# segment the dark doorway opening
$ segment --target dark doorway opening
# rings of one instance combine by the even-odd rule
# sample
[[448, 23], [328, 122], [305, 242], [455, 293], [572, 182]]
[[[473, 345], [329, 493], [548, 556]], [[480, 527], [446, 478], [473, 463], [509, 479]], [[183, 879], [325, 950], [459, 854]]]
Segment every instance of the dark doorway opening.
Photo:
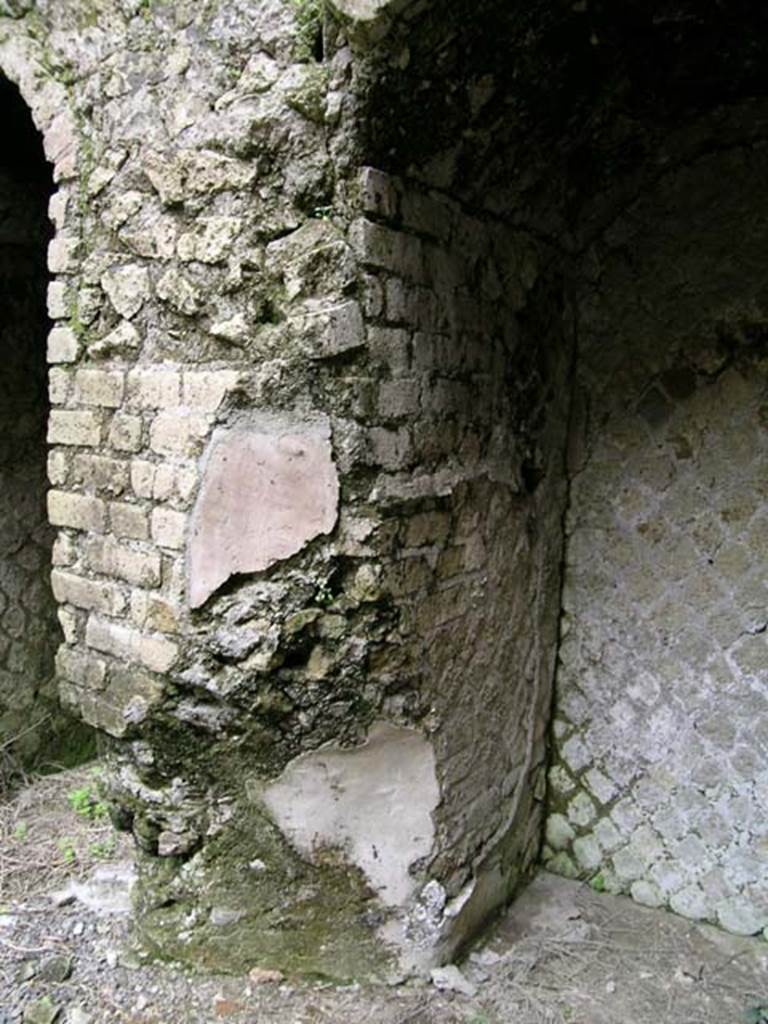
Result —
[[46, 212], [53, 185], [50, 165], [45, 160], [41, 138], [15, 85], [0, 77], [0, 100], [6, 139], [0, 155], [0, 435], [0, 754], [0, 789], [18, 768], [61, 757], [73, 736], [79, 733], [57, 703], [54, 676], [54, 657], [62, 637], [50, 584], [54, 532], [46, 517], [46, 430], [48, 415], [46, 340], [48, 332], [46, 250], [52, 231]]

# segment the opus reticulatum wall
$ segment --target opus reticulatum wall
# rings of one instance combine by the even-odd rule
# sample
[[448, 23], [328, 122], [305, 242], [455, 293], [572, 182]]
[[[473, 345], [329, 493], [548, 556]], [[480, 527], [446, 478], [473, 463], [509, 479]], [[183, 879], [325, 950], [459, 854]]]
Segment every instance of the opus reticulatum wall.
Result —
[[[582, 308], [579, 382], [581, 415], [574, 432], [560, 662], [556, 755], [545, 862], [569, 874], [600, 878], [602, 884], [653, 906], [666, 905], [689, 917], [715, 921], [732, 931], [753, 935], [768, 924], [768, 823], [764, 811], [767, 777], [762, 752], [765, 746], [766, 464], [765, 284], [763, 259], [768, 241], [767, 211], [756, 201], [766, 169], [766, 150], [753, 142], [766, 111], [752, 107], [728, 112], [732, 144], [672, 170], [618, 219], [600, 246], [601, 277], [587, 283]], [[629, 244], [634, 256], [630, 272], [618, 252]], [[720, 193], [724, 178], [733, 183], [726, 196]]]

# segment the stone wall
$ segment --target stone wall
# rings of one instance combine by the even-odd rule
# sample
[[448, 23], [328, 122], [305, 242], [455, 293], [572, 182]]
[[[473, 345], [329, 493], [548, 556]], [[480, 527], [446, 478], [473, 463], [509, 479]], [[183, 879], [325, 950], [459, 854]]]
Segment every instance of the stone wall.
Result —
[[[264, 5], [101, 5], [95, 22], [84, 29], [78, 4], [40, 4], [25, 18], [4, 22], [0, 64], [18, 81], [43, 133], [60, 186], [51, 208], [58, 231], [49, 251], [51, 313], [56, 323], [49, 337], [51, 399], [48, 512], [58, 530], [52, 578], [65, 639], [56, 658], [63, 700], [114, 740], [112, 790], [120, 823], [132, 829], [145, 856], [142, 911], [146, 939], [170, 952], [218, 963], [276, 961], [289, 967], [347, 975], [373, 968], [373, 927], [363, 915], [369, 895], [357, 870], [332, 860], [311, 865], [287, 846], [257, 793], [293, 757], [326, 741], [361, 741], [375, 714], [378, 690], [366, 687], [365, 658], [392, 614], [380, 599], [358, 520], [342, 523], [331, 547], [325, 537], [338, 521], [336, 478], [349, 490], [360, 447], [349, 410], [359, 384], [345, 372], [345, 359], [363, 343], [355, 267], [345, 237], [346, 182], [331, 173], [325, 108], [345, 79], [348, 55], [322, 68], [309, 58], [310, 40], [287, 4]], [[254, 451], [253, 473], [266, 450], [283, 474], [277, 520], [269, 524], [262, 561], [241, 561], [244, 537], [218, 538], [219, 563], [198, 573], [193, 541], [222, 526], [209, 520], [201, 472], [241, 439]], [[327, 469], [329, 507], [318, 530], [289, 529], [297, 466], [314, 437]], [[265, 533], [260, 504], [249, 504], [252, 529]], [[264, 929], [265, 915], [274, 918], [276, 893], [285, 907], [279, 923]], [[235, 472], [222, 481], [236, 495], [243, 483]], [[277, 560], [286, 566], [278, 578], [266, 571]]]
[[[56, 659], [63, 701], [110, 738], [111, 792], [119, 825], [132, 830], [143, 855], [138, 924], [149, 948], [217, 967], [258, 963], [343, 977], [387, 973], [400, 952], [401, 969], [447, 957], [528, 872], [537, 850], [559, 566], [563, 379], [569, 339], [560, 344], [562, 302], [541, 243], [434, 190], [367, 169], [352, 88], [354, 60], [338, 24], [302, 22], [288, 4], [101, 4], [95, 23], [83, 28], [77, 1], [55, 2], [0, 24], [0, 66], [18, 81], [42, 131], [59, 187], [51, 208], [57, 231], [48, 253], [51, 273], [49, 519], [58, 529], [52, 577], [64, 638]], [[414, 814], [414, 836], [398, 845], [405, 806]], [[385, 780], [369, 808], [367, 771]], [[467, 721], [489, 706], [495, 711], [469, 731]]]
[[[612, 649], [588, 703], [580, 702], [593, 639], [645, 620], [636, 608], [646, 576], [632, 572], [609, 627], [602, 616], [624, 546], [607, 530], [629, 474], [640, 538], [671, 560], [685, 557], [676, 519], [709, 455], [685, 434], [714, 390], [744, 387], [743, 430], [757, 395], [760, 221], [736, 201], [759, 192], [754, 168], [716, 231], [710, 217], [720, 171], [695, 162], [713, 139], [723, 149], [724, 123], [668, 138], [648, 124], [637, 169], [621, 161], [629, 130], [610, 100], [592, 118], [594, 45], [585, 20], [572, 53], [548, 4], [483, 3], [481, 12], [394, 1], [326, 10], [279, 1], [163, 2], [0, 1], [0, 69], [18, 84], [44, 140], [58, 188], [49, 208], [57, 231], [49, 248], [49, 520], [58, 530], [51, 575], [64, 637], [56, 661], [63, 701], [107, 737], [114, 816], [142, 850], [138, 929], [149, 950], [217, 968], [265, 966], [344, 978], [393, 976], [450, 957], [531, 871], [540, 845], [562, 559], [566, 432], [571, 425], [572, 490], [555, 764], [547, 860], [617, 885], [619, 848], [598, 854], [588, 815], [615, 811], [607, 790], [644, 788], [595, 743], [618, 749], [629, 712], [614, 688], [637, 686], [633, 650]], [[653, 761], [663, 729], [684, 732], [682, 711], [658, 696], [653, 742], [634, 759]], [[720, 324], [748, 339], [712, 363], [703, 342]], [[701, 584], [693, 564], [672, 580], [691, 604]], [[636, 448], [613, 459], [612, 424], [624, 424]], [[735, 224], [749, 238], [743, 274], [731, 260]], [[598, 80], [613, 86], [623, 73], [617, 47]], [[606, 700], [618, 725], [608, 736], [594, 702]], [[728, 485], [746, 487], [761, 471], [754, 459]], [[636, 837], [612, 825], [631, 860]], [[583, 12], [564, 14], [570, 32]]]
[[751, 935], [768, 924], [768, 833], [765, 820], [766, 608], [765, 486], [768, 445], [765, 426], [766, 251], [768, 220], [761, 183], [766, 173], [765, 146], [738, 143], [738, 131], [759, 134], [766, 111], [754, 105], [699, 123], [687, 140], [726, 128], [732, 144], [669, 169], [621, 215], [590, 254], [588, 266], [595, 269], [581, 298], [578, 382], [580, 417], [571, 445], [571, 482], [553, 766], [545, 864], [653, 906], [667, 906], [689, 917], [716, 921], [729, 930]]
[[61, 638], [49, 580], [53, 532], [48, 524], [45, 506], [46, 474], [45, 438], [47, 415], [45, 341], [47, 332], [46, 305], [45, 252], [48, 239], [47, 204], [51, 184], [40, 144], [22, 102], [9, 83], [1, 81], [0, 92], [7, 122], [8, 145], [0, 162], [0, 280], [2, 316], [0, 326], [3, 361], [0, 377], [0, 747], [15, 763], [32, 761], [50, 737], [55, 716], [54, 655]]

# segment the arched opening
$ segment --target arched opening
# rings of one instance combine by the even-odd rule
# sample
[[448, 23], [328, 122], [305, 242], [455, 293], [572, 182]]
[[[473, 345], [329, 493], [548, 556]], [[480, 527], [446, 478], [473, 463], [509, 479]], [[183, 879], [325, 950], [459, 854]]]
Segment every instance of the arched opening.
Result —
[[46, 430], [48, 411], [46, 359], [47, 316], [46, 309], [46, 250], [52, 232], [46, 210], [53, 187], [50, 167], [45, 160], [41, 139], [15, 85], [0, 77], [0, 107], [3, 111], [6, 136], [0, 159], [0, 369], [0, 741], [2, 777], [7, 778], [15, 768], [56, 754], [50, 738], [61, 731], [62, 715], [57, 703], [54, 682], [54, 655], [62, 637], [49, 581], [54, 533], [46, 518]]

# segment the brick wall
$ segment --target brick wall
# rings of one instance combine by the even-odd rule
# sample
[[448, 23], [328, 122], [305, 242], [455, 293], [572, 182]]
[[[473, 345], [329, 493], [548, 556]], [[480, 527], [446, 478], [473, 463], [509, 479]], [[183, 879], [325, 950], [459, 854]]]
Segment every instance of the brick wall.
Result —
[[[63, 636], [56, 663], [63, 700], [109, 737], [111, 793], [142, 851], [142, 924], [150, 941], [183, 958], [221, 947], [221, 956], [259, 956], [247, 943], [208, 941], [215, 901], [246, 901], [256, 923], [273, 897], [251, 884], [234, 893], [215, 836], [228, 835], [245, 864], [282, 841], [263, 812], [256, 827], [241, 829], [260, 805], [255, 793], [307, 750], [360, 743], [378, 720], [428, 736], [441, 789], [433, 852], [413, 869], [416, 889], [431, 881], [448, 901], [491, 877], [494, 904], [504, 900], [536, 855], [559, 566], [559, 519], [565, 494], [560, 463], [568, 390], [563, 384], [569, 347], [554, 255], [524, 233], [433, 190], [357, 169], [355, 109], [346, 101], [353, 67], [342, 37], [323, 68], [306, 59], [288, 5], [162, 5], [137, 13], [104, 0], [113, 28], [104, 36], [82, 34], [75, 0], [43, 8], [45, 54], [19, 18], [0, 48], [0, 64], [18, 79], [42, 131], [59, 186], [50, 208], [57, 232], [48, 250], [50, 330], [49, 517], [57, 529], [52, 578]], [[259, 534], [261, 490], [221, 470], [227, 451], [237, 460], [270, 459], [286, 504], [276, 521], [280, 545]], [[311, 449], [322, 460], [329, 506], [309, 533], [293, 517], [294, 462]], [[330, 956], [352, 932], [327, 917], [328, 900], [338, 903], [333, 872], [322, 860], [313, 867], [314, 902], [326, 928], [317, 956]], [[209, 489], [221, 486], [223, 507], [238, 510], [237, 493], [250, 495], [243, 535], [258, 537], [259, 560], [219, 521]], [[292, 926], [300, 933], [310, 919], [287, 847], [277, 865], [286, 897], [304, 907]], [[194, 579], [200, 535], [218, 560], [207, 586]], [[66, 97], [36, 69], [64, 63], [75, 85]], [[198, 924], [183, 941], [178, 923], [191, 915]], [[344, 885], [350, 907], [360, 898], [349, 878]]]
[[434, 739], [443, 798], [437, 812], [439, 844], [433, 871], [453, 896], [466, 884], [465, 896], [498, 871], [495, 900], [503, 900], [538, 856], [545, 755], [544, 739], [550, 702], [559, 593], [560, 525], [565, 492], [562, 459], [569, 395], [567, 380], [570, 341], [562, 298], [551, 272], [556, 259], [526, 235], [481, 212], [470, 212], [437, 190], [367, 169], [362, 176], [363, 219], [352, 225], [351, 238], [364, 265], [369, 358], [376, 396], [368, 416], [372, 460], [379, 471], [372, 491], [389, 532], [385, 580], [401, 613], [402, 652], [390, 652], [392, 677], [414, 675]]

